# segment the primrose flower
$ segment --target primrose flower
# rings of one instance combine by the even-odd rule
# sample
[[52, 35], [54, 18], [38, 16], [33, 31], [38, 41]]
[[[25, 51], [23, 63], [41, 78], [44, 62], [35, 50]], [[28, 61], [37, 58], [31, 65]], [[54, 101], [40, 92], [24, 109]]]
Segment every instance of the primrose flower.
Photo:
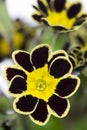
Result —
[[83, 14], [82, 6], [80, 2], [76, 2], [72, 3], [67, 1], [68, 0], [37, 0], [38, 6], [39, 7], [33, 6], [34, 7], [36, 11], [32, 16], [35, 20], [41, 23], [42, 22], [46, 23], [45, 24], [58, 29], [61, 30], [71, 30], [76, 29], [86, 20], [87, 14]]
[[73, 48], [69, 49], [69, 55], [68, 53], [69, 57], [69, 58], [73, 66], [73, 71], [77, 71], [81, 70], [86, 66], [87, 62], [87, 51], [83, 51], [83, 47], [81, 46], [74, 46], [76, 47], [71, 47]]
[[80, 27], [79, 29], [74, 32], [71, 32], [69, 36], [70, 41], [67, 43], [66, 44], [64, 49], [68, 52], [70, 61], [72, 62], [74, 69], [75, 70], [82, 70], [85, 66], [86, 68], [87, 62], [87, 35], [86, 30], [87, 32], [86, 26], [87, 28], [87, 23], [85, 23], [84, 26]]
[[80, 79], [76, 76], [72, 74], [72, 72], [73, 68], [71, 63], [66, 52], [62, 50], [57, 51], [52, 53], [52, 52], [48, 45], [42, 44], [37, 46], [29, 53], [25, 51], [20, 50], [16, 51], [13, 52], [12, 57], [15, 64], [11, 66], [7, 67], [5, 73], [8, 81], [10, 81], [9, 92], [9, 94], [16, 98], [13, 103], [13, 107], [15, 111], [21, 114], [28, 115], [31, 119], [31, 120], [40, 125], [42, 125], [46, 124], [52, 114], [57, 117], [61, 118], [65, 117], [68, 113], [70, 108], [70, 104], [68, 98], [72, 96], [77, 90], [80, 84]]

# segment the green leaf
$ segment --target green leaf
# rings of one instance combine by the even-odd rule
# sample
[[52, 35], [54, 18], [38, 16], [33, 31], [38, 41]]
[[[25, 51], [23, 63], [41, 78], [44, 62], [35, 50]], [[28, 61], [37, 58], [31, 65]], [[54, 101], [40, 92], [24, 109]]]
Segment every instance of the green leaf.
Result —
[[59, 119], [53, 116], [51, 116], [51, 117], [46, 125], [42, 126], [37, 125], [33, 122], [30, 120], [30, 124], [31, 130], [63, 130], [63, 125], [61, 119]]
[[87, 128], [87, 115], [85, 116], [80, 118], [77, 122], [74, 128], [72, 129], [77, 130], [86, 130]]
[[0, 104], [1, 108], [0, 106], [0, 112], [4, 113], [9, 110], [11, 109], [11, 104], [9, 100], [10, 99], [5, 98], [7, 97], [1, 96], [0, 97]]
[[7, 10], [6, 5], [4, 0], [0, 0], [0, 33], [4, 34], [8, 34], [6, 33], [10, 32], [13, 27], [11, 26], [13, 26], [12, 21], [9, 16]]
[[41, 37], [41, 43], [45, 43], [51, 46], [51, 47], [53, 51], [63, 49], [65, 42], [66, 44], [66, 37], [67, 39], [66, 35], [67, 37], [67, 33], [58, 33], [58, 31], [55, 31], [50, 28], [49, 29], [48, 27], [44, 29], [42, 34]]

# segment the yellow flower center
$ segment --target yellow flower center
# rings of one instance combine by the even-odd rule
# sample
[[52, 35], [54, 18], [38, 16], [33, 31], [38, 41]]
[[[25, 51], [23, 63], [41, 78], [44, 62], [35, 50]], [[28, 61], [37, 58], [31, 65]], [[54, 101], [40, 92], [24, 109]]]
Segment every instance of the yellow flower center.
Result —
[[66, 13], [66, 11], [62, 11], [61, 13], [59, 12], [60, 13], [57, 12], [48, 10], [48, 16], [46, 18], [49, 24], [49, 25], [54, 26], [62, 26], [69, 29], [72, 27], [74, 22], [75, 22], [75, 18], [69, 19]]
[[31, 73], [26, 72], [27, 76], [27, 88], [26, 92], [27, 96], [28, 94], [33, 96], [34, 97], [38, 97], [36, 98], [42, 99], [47, 102], [49, 98], [50, 97], [52, 96], [56, 88], [57, 83], [58, 85], [59, 79], [56, 78], [55, 80], [54, 76], [50, 75], [48, 71], [48, 67], [46, 64], [44, 67], [36, 69], [32, 72], [29, 72]]
[[39, 79], [37, 80], [36, 81], [36, 89], [40, 91], [42, 91], [46, 88], [46, 84], [45, 80]]

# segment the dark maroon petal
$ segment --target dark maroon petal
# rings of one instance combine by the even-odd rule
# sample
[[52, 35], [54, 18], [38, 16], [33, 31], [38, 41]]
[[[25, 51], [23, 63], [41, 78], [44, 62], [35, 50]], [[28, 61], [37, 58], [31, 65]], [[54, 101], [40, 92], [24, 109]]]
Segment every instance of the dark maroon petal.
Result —
[[51, 4], [52, 1], [50, 0], [46, 0], [49, 8], [50, 8], [51, 11], [52, 9], [52, 4], [51, 6], [52, 2]]
[[81, 10], [81, 3], [76, 3], [78, 4], [73, 4], [69, 9], [67, 13], [68, 17], [71, 18], [76, 17]]
[[33, 8], [37, 11], [39, 11], [39, 8], [34, 5], [33, 4]]
[[75, 24], [74, 22], [73, 27], [75, 26], [79, 26], [85, 22], [86, 20], [86, 18], [78, 18], [77, 20], [76, 18]]
[[46, 15], [48, 15], [47, 8], [41, 0], [38, 0], [39, 9]]
[[32, 16], [36, 21], [41, 22], [42, 15], [34, 14]]
[[77, 89], [79, 86], [79, 80], [74, 76], [70, 76], [68, 77], [63, 79], [59, 82], [55, 91], [59, 96], [63, 97], [67, 97], [68, 95], [68, 97], [74, 93]]
[[29, 53], [28, 53], [24, 51], [16, 51], [13, 53], [13, 57], [16, 62], [22, 67], [26, 70], [30, 72], [34, 71], [33, 70], [33, 67], [30, 60], [30, 56]]
[[48, 4], [52, 1], [50, 0], [46, 0]]
[[54, 0], [54, 7], [57, 12], [61, 12], [65, 7], [66, 0]]
[[60, 58], [53, 59], [55, 60], [53, 61], [49, 68], [50, 74], [54, 76], [56, 78], [62, 77], [63, 76], [71, 71], [71, 63], [64, 57]]
[[39, 100], [39, 102], [34, 112], [30, 115], [31, 119], [33, 119], [34, 122], [35, 120], [35, 122], [40, 124], [41, 122], [42, 124], [46, 122], [48, 118], [48, 113], [46, 101], [45, 103], [43, 100]]
[[51, 109], [53, 114], [59, 117], [63, 117], [66, 116], [69, 110], [70, 106], [68, 100], [64, 99], [61, 98], [55, 95], [53, 95], [53, 96], [49, 98], [48, 104]]
[[6, 69], [6, 76], [9, 81], [15, 76], [18, 75], [24, 77], [26, 80], [27, 77], [25, 73], [21, 70], [20, 69], [12, 68], [11, 69], [10, 67]]
[[[67, 26], [66, 28], [61, 25], [56, 25], [52, 27], [54, 28], [52, 29], [58, 30], [62, 32], [66, 32], [67, 31], [68, 32]], [[49, 23], [48, 24], [49, 26]]]
[[51, 58], [48, 63], [48, 66], [50, 66], [53, 60], [58, 57], [62, 56], [66, 57], [68, 55], [65, 53], [66, 52], [61, 50], [59, 51], [59, 50], [55, 52], [55, 54], [54, 52]]
[[42, 17], [41, 21], [46, 25], [49, 26], [49, 23], [48, 23], [47, 19], [46, 19]]
[[34, 110], [37, 103], [38, 99], [30, 95], [26, 95], [28, 96], [23, 96], [18, 99], [17, 98], [14, 102], [14, 109], [18, 112], [26, 114], [32, 112]]
[[27, 88], [26, 84], [27, 86], [25, 79], [23, 77], [17, 76], [13, 78], [10, 85], [9, 92], [13, 94], [20, 94], [27, 89]]
[[49, 47], [46, 45], [41, 46], [43, 45], [41, 45], [37, 47], [32, 51], [31, 56], [31, 60], [34, 67], [35, 65], [35, 68], [43, 67], [47, 62], [48, 61], [49, 51]]

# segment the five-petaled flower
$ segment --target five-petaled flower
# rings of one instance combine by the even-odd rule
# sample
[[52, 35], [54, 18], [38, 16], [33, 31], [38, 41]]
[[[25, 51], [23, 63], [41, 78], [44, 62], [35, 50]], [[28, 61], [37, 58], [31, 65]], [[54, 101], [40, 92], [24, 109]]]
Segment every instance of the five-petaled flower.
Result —
[[33, 6], [34, 7], [36, 11], [32, 16], [36, 21], [40, 22], [44, 22], [45, 24], [58, 29], [61, 30], [71, 30], [76, 29], [86, 20], [87, 16], [87, 14], [84, 14], [82, 8], [82, 6], [80, 2], [76, 2], [72, 3], [66, 0], [37, 0], [38, 6], [39, 7]]
[[46, 124], [51, 114], [52, 114], [57, 117], [61, 118], [65, 117], [68, 113], [70, 108], [70, 104], [68, 98], [72, 96], [77, 90], [80, 84], [80, 79], [76, 76], [72, 74], [72, 72], [73, 68], [71, 63], [66, 52], [62, 50], [57, 51], [52, 53], [52, 52], [49, 46], [45, 44], [42, 44], [37, 46], [32, 50], [30, 54], [28, 52], [20, 50], [16, 51], [13, 52], [12, 56], [15, 63], [16, 64], [8, 67], [7, 67], [5, 72], [7, 79], [10, 81], [9, 94], [16, 98], [14, 101], [13, 106], [15, 111], [21, 114], [29, 115], [30, 118], [36, 123], [40, 125], [42, 125]]

